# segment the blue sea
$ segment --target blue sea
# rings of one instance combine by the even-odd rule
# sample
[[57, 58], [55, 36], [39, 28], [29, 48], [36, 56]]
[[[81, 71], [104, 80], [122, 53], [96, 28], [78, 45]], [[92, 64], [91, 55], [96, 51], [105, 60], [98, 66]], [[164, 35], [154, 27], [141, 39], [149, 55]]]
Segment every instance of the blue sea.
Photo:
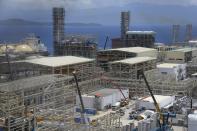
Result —
[[[52, 26], [47, 26], [49, 25], [43, 26], [44, 25], [40, 26], [0, 26], [0, 43], [3, 42], [16, 42], [21, 40], [29, 34], [35, 34], [36, 36], [40, 36], [41, 40], [47, 47], [50, 53], [51, 52], [53, 51], [52, 41]], [[98, 40], [98, 44], [99, 48], [103, 48], [105, 41], [107, 35], [111, 38], [119, 37], [120, 35], [120, 27], [118, 26], [100, 26], [96, 27], [90, 26], [77, 26], [73, 27], [71, 26], [67, 26], [69, 27], [65, 27], [65, 30], [66, 34], [86, 34], [93, 35], [97, 36]], [[154, 26], [146, 25], [140, 25], [138, 26], [133, 26], [129, 29], [132, 30], [152, 30], [156, 32], [157, 32], [156, 37], [156, 42], [166, 43], [167, 44], [171, 42], [172, 38], [172, 32], [171, 25], [158, 25]], [[184, 40], [184, 33], [185, 29], [183, 25], [181, 32], [180, 39], [180, 40]], [[197, 28], [193, 28], [193, 36], [197, 36]], [[111, 41], [107, 42], [107, 47], [110, 48], [111, 46]]]

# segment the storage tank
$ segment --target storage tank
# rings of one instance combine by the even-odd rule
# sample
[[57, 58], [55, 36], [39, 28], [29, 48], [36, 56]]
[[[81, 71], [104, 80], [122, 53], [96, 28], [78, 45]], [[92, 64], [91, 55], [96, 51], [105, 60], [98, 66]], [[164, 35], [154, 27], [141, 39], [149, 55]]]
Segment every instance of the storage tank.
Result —
[[30, 46], [25, 44], [20, 44], [22, 45], [17, 45], [15, 49], [16, 52], [33, 52], [34, 51]]

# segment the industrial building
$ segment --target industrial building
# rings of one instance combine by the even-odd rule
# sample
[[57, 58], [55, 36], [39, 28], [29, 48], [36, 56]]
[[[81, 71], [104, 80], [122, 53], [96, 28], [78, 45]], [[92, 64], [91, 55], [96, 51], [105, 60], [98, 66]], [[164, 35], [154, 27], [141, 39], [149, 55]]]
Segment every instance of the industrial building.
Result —
[[53, 9], [53, 43], [54, 51], [54, 55], [62, 54], [61, 50], [60, 50], [62, 47], [62, 41], [64, 38], [65, 32], [64, 34], [64, 29], [65, 13], [65, 9], [60, 7], [58, 7], [60, 8], [56, 7], [54, 8]]
[[116, 48], [131, 47], [139, 47], [137, 46], [144, 47], [152, 48], [154, 47], [155, 39], [155, 34], [157, 34], [153, 31], [131, 31], [129, 30], [130, 20], [130, 12], [128, 11], [126, 12], [121, 12], [121, 36], [118, 38], [112, 38], [112, 48]]
[[180, 38], [179, 40], [180, 34], [180, 25], [173, 25], [172, 28], [172, 43], [175, 44], [179, 42], [180, 42]]
[[174, 63], [184, 63], [191, 62], [193, 58], [195, 58], [197, 55], [197, 49], [193, 48], [180, 48], [182, 49], [178, 49], [167, 52], [165, 61], [167, 62]]
[[108, 68], [108, 62], [116, 61], [118, 60], [122, 60], [127, 58], [138, 57], [152, 57], [157, 58], [157, 51], [156, 49], [141, 47], [130, 47], [126, 48], [121, 48], [111, 49], [100, 51], [98, 51], [97, 56], [97, 64], [103, 68]]
[[[92, 92], [88, 94], [82, 95], [82, 98], [86, 109], [87, 108], [91, 109], [102, 110], [107, 109], [106, 107], [110, 106], [114, 106], [117, 102], [120, 102], [123, 98], [124, 100], [124, 98], [119, 89], [104, 88], [104, 89], [99, 90]], [[122, 89], [122, 92], [127, 99], [129, 96], [129, 90], [127, 89]], [[80, 102], [78, 97], [77, 95], [76, 104], [79, 108], [80, 106]]]
[[157, 34], [153, 31], [127, 31], [126, 34], [126, 40], [124, 40], [117, 38], [112, 39], [112, 48], [130, 47], [134, 47], [138, 46], [143, 47], [154, 48], [155, 38], [155, 34]]
[[140, 71], [144, 71], [151, 70], [156, 68], [156, 58], [150, 57], [133, 57], [135, 58], [130, 58], [122, 60], [112, 62], [111, 61], [109, 65], [110, 69], [110, 76], [113, 77], [117, 77], [131, 79], [139, 79], [140, 77]]
[[158, 45], [154, 47], [154, 48], [158, 50], [158, 54], [157, 61], [160, 62], [164, 62], [166, 58], [166, 56], [169, 50], [170, 51], [175, 50], [179, 47], [177, 46], [167, 46], [164, 44], [160, 45]]
[[65, 34], [64, 30], [65, 26], [64, 21], [65, 23], [65, 9], [60, 7], [55, 7], [57, 8], [53, 8], [53, 35], [54, 55], [59, 56], [66, 56], [64, 55], [73, 56], [80, 56], [90, 58], [95, 58], [96, 56], [97, 46], [97, 42], [95, 37], [88, 35], [71, 35]]
[[121, 12], [121, 38], [122, 40], [126, 40], [126, 32], [129, 31], [130, 19], [130, 12], [128, 11], [126, 12]]
[[96, 67], [95, 66], [95, 60], [81, 57], [69, 56], [61, 56], [57, 57], [40, 57], [32, 59], [28, 59], [19, 61], [12, 62], [10, 63], [11, 73], [8, 67], [7, 69], [8, 63], [1, 63], [0, 65], [1, 71], [1, 76], [8, 77], [9, 77], [9, 73], [10, 74], [15, 78], [17, 79], [26, 77], [39, 75], [44, 74], [61, 74], [72, 75], [72, 73], [74, 70], [79, 71], [77, 72], [83, 76], [82, 80], [83, 79], [89, 79], [88, 77], [92, 76], [92, 78], [95, 74]]
[[162, 63], [164, 64], [159, 64], [158, 63], [157, 68], [161, 74], [166, 75], [166, 74], [170, 74], [175, 77], [175, 78], [177, 81], [186, 79], [187, 75], [186, 70], [186, 64], [182, 64], [170, 63]]
[[86, 35], [66, 35], [63, 41], [62, 42], [62, 47], [61, 49], [62, 55], [80, 56], [79, 57], [81, 56], [89, 58], [94, 58], [96, 57], [97, 47], [97, 41], [95, 37], [94, 36]]

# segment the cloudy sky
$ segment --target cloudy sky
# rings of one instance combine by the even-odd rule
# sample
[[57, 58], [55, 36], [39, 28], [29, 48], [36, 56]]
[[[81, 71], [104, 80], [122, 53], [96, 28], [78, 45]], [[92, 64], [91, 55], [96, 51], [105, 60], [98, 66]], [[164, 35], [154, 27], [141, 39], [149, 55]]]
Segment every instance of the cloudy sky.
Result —
[[193, 16], [194, 11], [197, 11], [197, 0], [0, 0], [0, 19], [17, 18], [21, 18], [30, 20], [45, 21], [51, 21], [51, 11], [52, 7], [57, 6], [63, 6], [67, 11], [67, 21], [72, 22], [94, 22], [104, 24], [113, 24], [115, 25], [119, 23], [119, 16], [120, 11], [125, 10], [130, 10], [132, 14], [132, 19], [134, 23], [146, 24], [154, 23], [158, 24], [165, 23], [163, 24], [175, 23], [179, 23], [179, 22], [184, 24], [189, 22], [193, 23], [197, 22], [195, 16]]

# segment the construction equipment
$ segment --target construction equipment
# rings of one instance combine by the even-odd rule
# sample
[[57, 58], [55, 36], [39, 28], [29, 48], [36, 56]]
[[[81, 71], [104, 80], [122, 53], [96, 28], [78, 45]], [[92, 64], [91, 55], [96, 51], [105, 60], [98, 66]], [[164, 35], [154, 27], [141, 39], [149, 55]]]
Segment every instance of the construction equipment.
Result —
[[176, 114], [170, 113], [162, 113], [158, 104], [154, 96], [147, 80], [145, 75], [143, 71], [140, 71], [140, 73], [144, 80], [147, 87], [152, 98], [154, 102], [154, 107], [155, 105], [156, 110], [159, 114], [159, 119], [161, 120], [157, 122], [159, 122], [159, 126], [160, 126], [158, 131], [170, 131], [171, 126], [170, 128], [168, 121], [169, 117], [174, 118], [176, 117]]
[[109, 36], [107, 36], [105, 42], [104, 47], [104, 51], [106, 49], [107, 43], [109, 39]]
[[84, 114], [85, 110], [83, 101], [80, 89], [78, 84], [78, 80], [76, 75], [76, 71], [72, 71], [74, 72], [72, 73], [74, 77], [75, 83], [76, 81], [76, 86], [79, 97], [81, 105], [81, 113], [80, 111], [81, 115], [81, 123], [85, 124], [86, 122]]
[[123, 98], [120, 102], [120, 107], [124, 107], [128, 105], [129, 104], [129, 100], [127, 99], [122, 91], [122, 89], [121, 89], [119, 84], [115, 83], [111, 80], [103, 77], [102, 80], [106, 81], [112, 84], [118, 88], [122, 95], [124, 99]]

